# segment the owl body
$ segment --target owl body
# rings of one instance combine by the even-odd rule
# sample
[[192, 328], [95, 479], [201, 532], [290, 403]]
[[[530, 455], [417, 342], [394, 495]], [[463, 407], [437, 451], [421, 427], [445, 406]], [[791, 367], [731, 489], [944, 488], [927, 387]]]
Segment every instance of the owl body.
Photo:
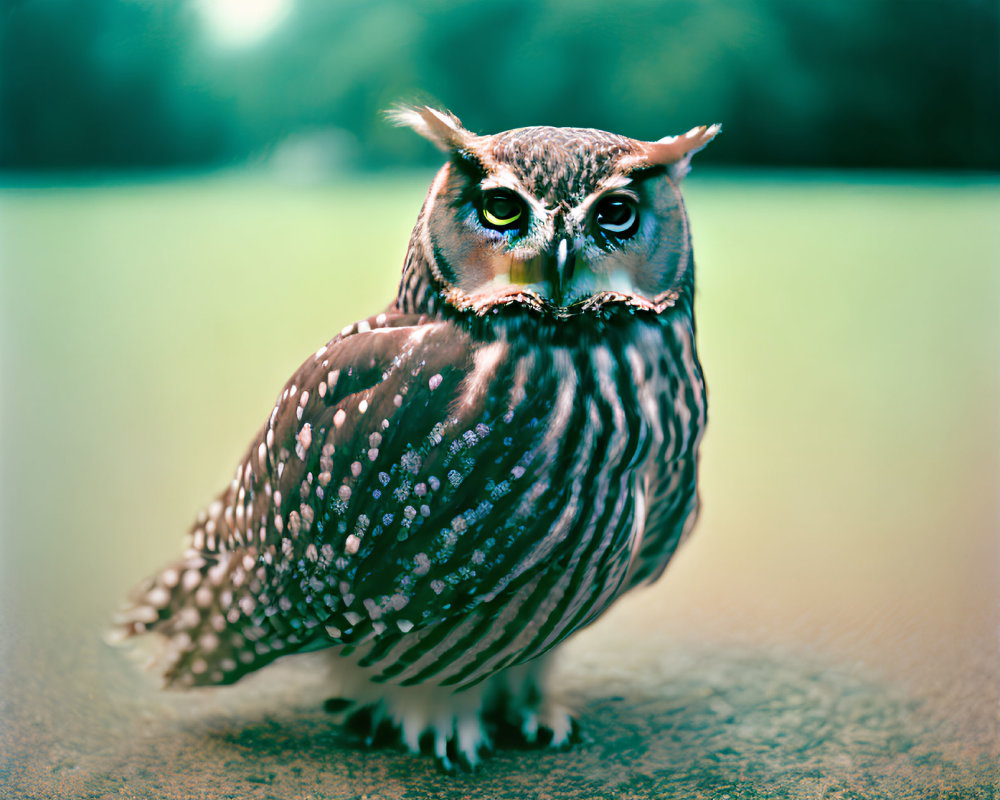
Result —
[[[196, 521], [185, 557], [142, 586], [120, 624], [125, 636], [154, 630], [166, 641], [161, 666], [168, 683], [189, 686], [227, 684], [283, 655], [328, 647], [335, 657], [342, 695], [370, 708], [371, 731], [387, 718], [413, 751], [428, 732], [443, 765], [454, 755], [474, 765], [499, 715], [532, 740], [544, 726], [559, 745], [569, 738], [570, 715], [542, 692], [544, 656], [569, 635], [590, 623], [626, 590], [658, 576], [695, 520], [697, 448], [705, 420], [705, 390], [694, 344], [691, 262], [686, 217], [671, 173], [706, 137], [665, 154], [639, 142], [594, 131], [539, 128], [475, 138], [450, 115], [428, 109], [403, 112], [402, 119], [449, 153], [414, 229], [398, 296], [385, 312], [347, 327], [294, 373], [224, 492]], [[608, 235], [587, 240], [587, 230], [603, 223]], [[674, 211], [676, 224], [660, 228], [657, 216]], [[553, 165], [552, 142], [565, 151]]]

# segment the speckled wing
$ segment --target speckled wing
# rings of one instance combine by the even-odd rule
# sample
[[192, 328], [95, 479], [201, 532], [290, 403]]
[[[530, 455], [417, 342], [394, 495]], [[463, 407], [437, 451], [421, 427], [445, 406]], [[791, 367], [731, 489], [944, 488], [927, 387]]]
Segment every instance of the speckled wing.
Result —
[[154, 628], [178, 643], [165, 671], [168, 682], [228, 683], [284, 653], [336, 643], [358, 649], [374, 680], [470, 684], [513, 662], [542, 653], [600, 613], [619, 591], [628, 568], [637, 514], [635, 467], [647, 456], [637, 399], [618, 396], [632, 376], [616, 368], [610, 350], [516, 349], [503, 338], [476, 339], [453, 322], [383, 315], [350, 328], [309, 359], [290, 380], [230, 486], [194, 528], [187, 564], [173, 567], [173, 587], [162, 587], [163, 574], [153, 581], [151, 592], [159, 592]]

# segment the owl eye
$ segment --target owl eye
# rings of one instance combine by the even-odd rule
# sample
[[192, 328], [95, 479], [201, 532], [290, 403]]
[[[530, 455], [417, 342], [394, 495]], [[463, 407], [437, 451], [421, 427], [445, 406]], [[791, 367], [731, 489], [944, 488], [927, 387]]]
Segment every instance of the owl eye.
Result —
[[595, 217], [596, 223], [605, 234], [620, 239], [630, 238], [638, 230], [638, 213], [635, 199], [624, 195], [612, 195], [601, 199], [596, 208]]
[[524, 210], [524, 202], [512, 192], [505, 190], [498, 190], [485, 193], [480, 213], [480, 218], [483, 225], [496, 230], [505, 231], [521, 227]]

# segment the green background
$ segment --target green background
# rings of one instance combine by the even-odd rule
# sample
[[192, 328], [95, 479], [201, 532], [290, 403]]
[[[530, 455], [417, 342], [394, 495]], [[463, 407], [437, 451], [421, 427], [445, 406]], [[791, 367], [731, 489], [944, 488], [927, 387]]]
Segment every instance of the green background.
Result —
[[704, 157], [708, 163], [1000, 170], [1000, 6], [993, 0], [430, 0], [289, 0], [290, 10], [268, 36], [239, 47], [211, 32], [207, 8], [253, 7], [277, 0], [7, 0], [0, 11], [0, 169], [53, 170], [218, 165], [253, 161], [287, 163], [288, 154], [319, 150], [324, 163], [357, 170], [429, 161], [429, 151], [407, 137], [393, 136], [378, 114], [401, 100], [431, 100], [451, 108], [472, 130], [487, 132], [538, 124], [590, 126], [650, 140], [720, 120], [738, 134], [721, 139]]

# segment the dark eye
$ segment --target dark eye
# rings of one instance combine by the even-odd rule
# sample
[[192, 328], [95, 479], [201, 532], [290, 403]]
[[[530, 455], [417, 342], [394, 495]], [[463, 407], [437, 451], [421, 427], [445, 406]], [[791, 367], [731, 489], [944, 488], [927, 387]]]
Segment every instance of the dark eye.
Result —
[[480, 214], [480, 218], [483, 225], [489, 228], [502, 231], [521, 228], [525, 214], [524, 203], [518, 196], [507, 190], [488, 191], [484, 196]]
[[596, 223], [605, 234], [620, 239], [628, 238], [635, 234], [638, 228], [638, 213], [635, 200], [630, 197], [621, 195], [612, 195], [602, 198], [597, 205], [595, 215]]

